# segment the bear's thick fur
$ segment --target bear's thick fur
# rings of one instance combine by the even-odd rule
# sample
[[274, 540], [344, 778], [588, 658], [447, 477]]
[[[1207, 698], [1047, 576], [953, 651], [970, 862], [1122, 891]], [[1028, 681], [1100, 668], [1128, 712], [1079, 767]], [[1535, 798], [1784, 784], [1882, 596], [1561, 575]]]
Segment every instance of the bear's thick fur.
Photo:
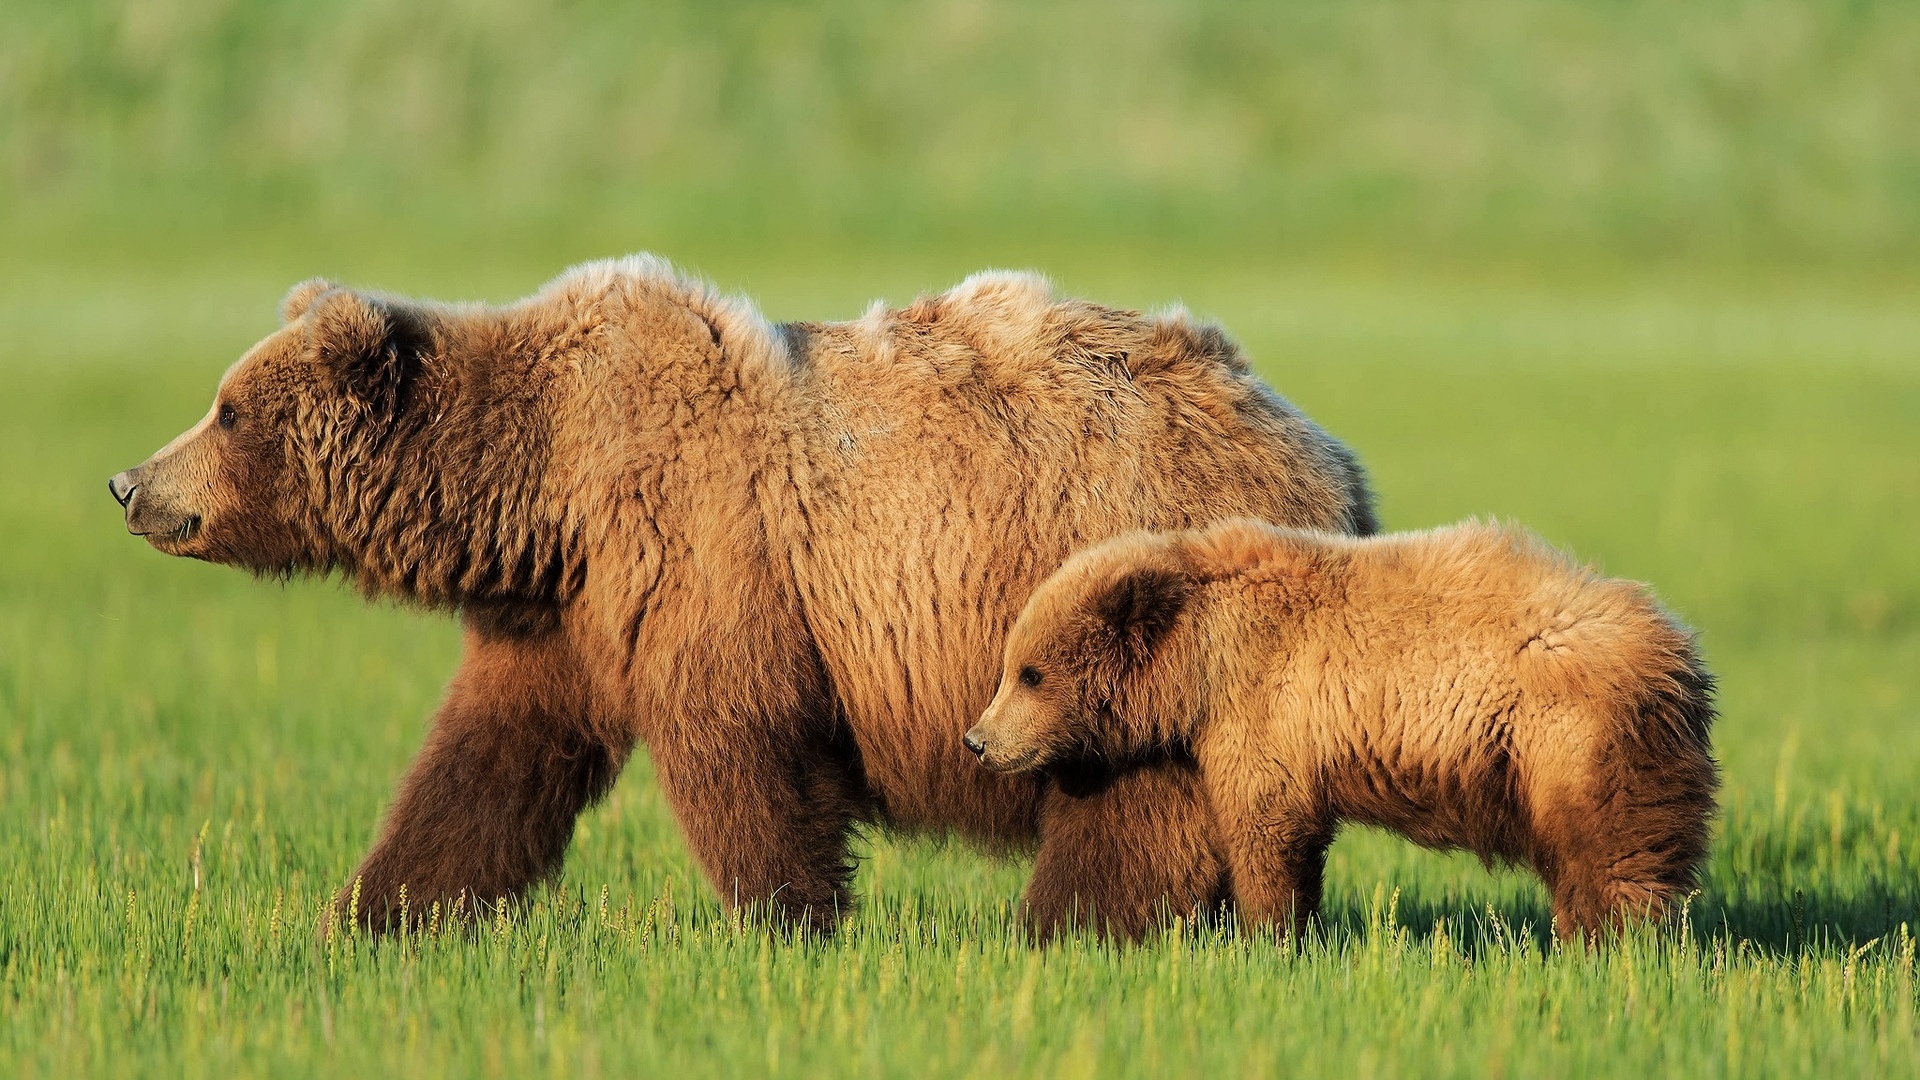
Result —
[[859, 821], [954, 831], [999, 846], [1039, 845], [1028, 915], [1043, 930], [1089, 915], [1121, 933], [1139, 933], [1160, 909], [1207, 906], [1221, 899], [1225, 876], [1190, 765], [1175, 761], [1097, 778], [1075, 799], [1035, 777], [996, 777], [974, 766], [959, 737], [992, 695], [1001, 640], [1031, 587], [1078, 546], [1129, 529], [1187, 527], [1238, 514], [1364, 534], [1374, 529], [1369, 495], [1351, 454], [1264, 386], [1222, 332], [1176, 313], [1155, 318], [1057, 298], [1034, 276], [991, 272], [898, 311], [878, 306], [854, 323], [777, 325], [647, 256], [572, 269], [526, 301], [502, 308], [430, 304], [307, 282], [286, 298], [283, 327], [233, 366], [203, 422], [111, 485], [131, 528], [163, 551], [282, 573], [339, 571], [370, 592], [461, 612], [466, 652], [433, 727], [357, 877], [366, 923], [389, 926], [404, 883], [414, 912], [437, 900], [509, 898], [558, 867], [578, 813], [608, 789], [637, 740], [644, 743], [692, 850], [726, 902], [765, 902], [825, 930], [849, 904], [848, 831]]
[[1601, 934], [1629, 916], [1662, 917], [1691, 886], [1705, 853], [1718, 778], [1709, 747], [1712, 683], [1687, 632], [1638, 584], [1596, 577], [1522, 531], [1477, 524], [1365, 539], [1334, 537], [1235, 520], [1205, 530], [1120, 536], [1074, 557], [1036, 590], [1008, 637], [1000, 689], [967, 743], [991, 769], [1016, 771], [1089, 755], [1125, 756], [1188, 744], [1217, 817], [1241, 919], [1301, 926], [1318, 909], [1326, 848], [1342, 821], [1385, 826], [1424, 846], [1469, 848], [1484, 859], [1530, 864], [1550, 887], [1559, 934]]

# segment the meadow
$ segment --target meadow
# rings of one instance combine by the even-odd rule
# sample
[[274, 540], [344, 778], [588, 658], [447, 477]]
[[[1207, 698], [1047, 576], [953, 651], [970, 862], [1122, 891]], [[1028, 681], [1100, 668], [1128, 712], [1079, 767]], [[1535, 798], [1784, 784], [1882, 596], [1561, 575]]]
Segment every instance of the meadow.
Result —
[[[378, 945], [347, 936], [315, 944], [320, 900], [352, 868], [455, 660], [456, 632], [444, 617], [367, 605], [332, 583], [275, 584], [158, 556], [123, 533], [102, 481], [199, 415], [222, 366], [271, 324], [281, 278], [264, 269], [162, 279], [99, 267], [10, 284], [4, 325], [25, 350], [0, 375], [5, 560], [0, 562], [0, 821], [0, 1059], [33, 1074], [114, 1072], [129, 1062], [179, 1075], [415, 1068], [423, 1072], [943, 1073], [1385, 1072], [1741, 1075], [1909, 1070], [1920, 1057], [1913, 927], [1920, 924], [1920, 575], [1909, 540], [1920, 527], [1920, 372], [1912, 362], [1920, 320], [1893, 297], [1679, 283], [1573, 287], [1191, 269], [1176, 294], [1157, 272], [1062, 271], [1062, 287], [1145, 306], [1181, 299], [1235, 328], [1269, 379], [1365, 454], [1391, 527], [1414, 527], [1481, 513], [1522, 519], [1611, 572], [1647, 579], [1699, 629], [1722, 686], [1725, 815], [1687, 932], [1590, 955], [1547, 945], [1544, 898], [1530, 879], [1357, 831], [1333, 849], [1327, 930], [1297, 955], [1227, 926], [1182, 927], [1134, 949], [1083, 938], [1035, 950], [1012, 920], [1025, 865], [931, 838], [871, 837], [859, 884], [866, 903], [837, 940], [796, 942], [729, 920], [697, 876], [641, 760], [583, 824], [562, 879], [489, 925]], [[957, 278], [956, 265], [821, 280], [800, 267], [706, 267], [720, 280], [752, 279], [772, 316], [854, 315], [866, 299]], [[459, 269], [393, 266], [388, 283], [415, 291], [505, 296], [536, 282], [478, 282]]]
[[[1900, 3], [1526, 4], [1133, 4], [1106, 20], [1082, 3], [845, 4], [816, 19], [794, 6], [577, 5], [19, 3], [0, 9], [0, 1065], [5, 1075], [1363, 1075], [1803, 1076], [1920, 1074], [1920, 290], [1919, 21]], [[1177, 925], [1134, 947], [1081, 936], [1035, 948], [1015, 919], [1027, 862], [932, 836], [863, 837], [859, 908], [837, 938], [811, 941], [730, 917], [699, 878], [641, 757], [580, 827], [561, 878], [493, 918], [390, 941], [314, 934], [322, 903], [361, 855], [458, 656], [446, 616], [367, 603], [331, 581], [272, 582], [160, 556], [126, 533], [104, 484], [203, 414], [223, 368], [273, 326], [280, 293], [316, 272], [403, 293], [499, 301], [521, 296], [572, 261], [648, 247], [757, 300], [771, 318], [852, 318], [877, 296], [901, 303], [989, 264], [1038, 267], [1067, 292], [1144, 309], [1180, 302], [1229, 328], [1271, 383], [1361, 454], [1392, 529], [1491, 515], [1522, 521], [1608, 572], [1644, 580], [1697, 629], [1721, 687], [1722, 820], [1684, 927], [1590, 952], [1551, 944], [1544, 894], [1527, 876], [1354, 829], [1333, 847], [1325, 924], [1297, 951], [1223, 921]]]

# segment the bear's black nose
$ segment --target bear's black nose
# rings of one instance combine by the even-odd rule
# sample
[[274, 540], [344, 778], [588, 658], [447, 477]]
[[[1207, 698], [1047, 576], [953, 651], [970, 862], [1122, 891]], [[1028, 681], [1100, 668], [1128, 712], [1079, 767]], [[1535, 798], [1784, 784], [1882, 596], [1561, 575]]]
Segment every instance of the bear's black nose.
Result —
[[132, 476], [132, 470], [127, 470], [110, 477], [108, 484], [110, 492], [118, 504], [124, 508], [131, 498], [138, 485]]
[[985, 748], [985, 741], [979, 734], [977, 730], [971, 730], [963, 736], [963, 742], [967, 748], [978, 756], [984, 754]]

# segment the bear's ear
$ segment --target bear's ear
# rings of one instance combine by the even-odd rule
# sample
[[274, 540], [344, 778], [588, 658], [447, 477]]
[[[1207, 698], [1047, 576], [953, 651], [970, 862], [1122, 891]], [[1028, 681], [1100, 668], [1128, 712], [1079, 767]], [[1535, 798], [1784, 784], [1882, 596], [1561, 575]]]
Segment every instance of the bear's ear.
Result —
[[321, 295], [309, 311], [311, 322], [307, 337], [321, 366], [332, 374], [339, 388], [367, 413], [388, 420], [398, 413], [406, 386], [428, 343], [425, 315], [406, 303], [335, 288]]
[[336, 284], [324, 278], [313, 278], [295, 285], [286, 295], [281, 304], [280, 313], [284, 324], [293, 322], [305, 314], [319, 297], [338, 288]]
[[1108, 639], [1108, 644], [1128, 666], [1138, 665], [1149, 659], [1162, 638], [1173, 626], [1192, 591], [1191, 578], [1179, 566], [1150, 564], [1129, 569], [1109, 583], [1094, 599], [1094, 610]]

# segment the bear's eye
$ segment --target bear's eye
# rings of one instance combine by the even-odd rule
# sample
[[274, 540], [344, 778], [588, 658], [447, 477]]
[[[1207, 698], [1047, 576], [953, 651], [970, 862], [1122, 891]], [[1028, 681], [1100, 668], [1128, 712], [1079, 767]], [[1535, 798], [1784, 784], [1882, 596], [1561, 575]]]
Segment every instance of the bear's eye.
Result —
[[1033, 666], [1023, 666], [1018, 673], [1019, 680], [1022, 685], [1029, 688], [1034, 688], [1039, 686], [1042, 680], [1041, 672]]
[[232, 405], [223, 403], [219, 408], [217, 419], [220, 427], [224, 429], [232, 429], [237, 421], [237, 414]]

